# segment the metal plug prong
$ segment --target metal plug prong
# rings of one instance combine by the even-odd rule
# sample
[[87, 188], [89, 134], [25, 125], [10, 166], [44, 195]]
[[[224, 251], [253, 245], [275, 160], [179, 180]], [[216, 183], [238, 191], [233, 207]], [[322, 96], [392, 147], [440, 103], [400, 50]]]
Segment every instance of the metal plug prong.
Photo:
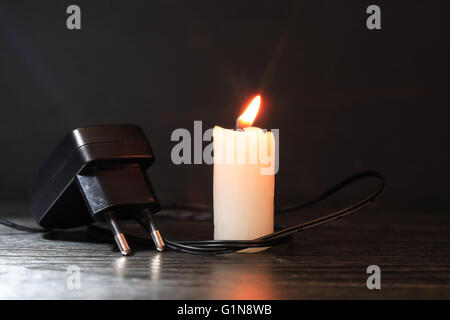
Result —
[[154, 221], [153, 216], [150, 210], [146, 208], [142, 211], [144, 211], [143, 218], [143, 220], [150, 233], [157, 250], [161, 252], [165, 249], [165, 244], [157, 227]]
[[119, 249], [121, 253], [125, 256], [131, 254], [131, 250], [122, 231], [121, 232], [120, 227], [117, 220], [114, 215], [110, 212], [107, 212], [105, 216], [106, 219], [114, 236], [114, 238]]

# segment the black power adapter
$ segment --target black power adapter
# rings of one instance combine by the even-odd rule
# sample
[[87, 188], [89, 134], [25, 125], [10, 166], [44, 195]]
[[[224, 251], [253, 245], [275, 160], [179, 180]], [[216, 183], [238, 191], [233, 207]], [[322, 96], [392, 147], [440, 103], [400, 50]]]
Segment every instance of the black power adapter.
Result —
[[98, 221], [107, 221], [122, 255], [128, 255], [131, 251], [117, 221], [133, 219], [144, 223], [149, 230], [157, 250], [162, 251], [165, 245], [153, 219], [152, 214], [160, 210], [160, 206], [145, 171], [155, 160], [148, 140], [140, 127], [133, 125], [105, 125], [78, 128], [68, 133], [63, 139], [40, 170], [30, 188], [31, 210], [39, 225], [49, 229], [72, 228]]

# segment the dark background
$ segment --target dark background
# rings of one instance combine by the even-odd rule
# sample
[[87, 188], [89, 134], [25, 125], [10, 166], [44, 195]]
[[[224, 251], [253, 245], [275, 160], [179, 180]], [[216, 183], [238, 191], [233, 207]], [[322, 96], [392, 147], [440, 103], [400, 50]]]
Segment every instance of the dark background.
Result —
[[[280, 170], [276, 178], [276, 200], [280, 204], [311, 197], [338, 180], [359, 170], [376, 169], [384, 173], [388, 181], [388, 188], [380, 204], [406, 208], [448, 208], [447, 198], [450, 190], [449, 67], [449, 10], [443, 6], [445, 2], [431, 1], [272, 1], [205, 1], [16, 1], [0, 2], [0, 145], [1, 155], [0, 178], [0, 201], [25, 200], [27, 187], [38, 168], [66, 132], [72, 128], [90, 124], [133, 123], [141, 125], [149, 137], [157, 160], [148, 173], [162, 201], [212, 201], [212, 167], [206, 165], [176, 166], [170, 162], [170, 152], [175, 143], [170, 141], [171, 131], [181, 127], [193, 130], [193, 120], [204, 120], [204, 129], [217, 125], [232, 127], [248, 99], [260, 91], [263, 97], [263, 106], [255, 125], [265, 128], [280, 128]], [[80, 5], [82, 13], [82, 31], [69, 31], [66, 27], [66, 7], [71, 4]], [[382, 9], [382, 30], [371, 31], [366, 28], [366, 7], [377, 3]]]

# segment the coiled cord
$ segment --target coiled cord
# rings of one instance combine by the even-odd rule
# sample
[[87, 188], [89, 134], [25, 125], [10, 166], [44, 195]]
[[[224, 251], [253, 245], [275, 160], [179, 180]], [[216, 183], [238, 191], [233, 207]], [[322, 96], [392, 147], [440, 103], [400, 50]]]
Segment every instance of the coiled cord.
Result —
[[[379, 187], [372, 193], [361, 200], [350, 205], [342, 209], [316, 219], [288, 227], [282, 228], [268, 235], [252, 240], [214, 240], [192, 241], [181, 241], [177, 242], [165, 239], [166, 245], [173, 250], [195, 254], [222, 254], [229, 253], [249, 248], [273, 246], [282, 244], [290, 241], [295, 233], [316, 227], [326, 223], [331, 222], [346, 216], [358, 210], [375, 201], [380, 194], [384, 191], [386, 183], [384, 177], [379, 173], [375, 171], [366, 171], [354, 175], [340, 182], [317, 197], [309, 201], [275, 209], [275, 214], [281, 214], [299, 210], [312, 206], [329, 197], [354, 182], [369, 178], [375, 178], [380, 182]], [[163, 208], [172, 210], [176, 209], [189, 210], [199, 212], [207, 210], [204, 206], [172, 206]]]
[[[168, 239], [164, 239], [167, 247], [173, 250], [193, 254], [205, 255], [230, 253], [250, 248], [276, 246], [290, 241], [295, 233], [313, 228], [339, 219], [359, 210], [369, 204], [375, 201], [380, 194], [384, 191], [386, 183], [384, 177], [379, 173], [375, 171], [366, 171], [354, 175], [340, 182], [317, 197], [304, 203], [300, 203], [278, 208], [275, 210], [275, 214], [282, 214], [304, 209], [320, 202], [353, 183], [364, 179], [373, 178], [379, 180], [379, 185], [376, 190], [364, 198], [344, 208], [321, 217], [299, 224], [287, 227], [276, 225], [276, 231], [265, 236], [252, 240], [212, 240], [190, 241], [173, 241]], [[212, 212], [212, 208], [202, 205], [172, 205], [163, 207], [163, 210], [179, 210], [195, 212]], [[33, 228], [17, 224], [5, 219], [0, 218], [0, 223], [8, 227], [23, 231], [32, 232], [48, 232], [52, 231], [51, 229]], [[145, 228], [146, 228], [141, 221], [137, 221]]]

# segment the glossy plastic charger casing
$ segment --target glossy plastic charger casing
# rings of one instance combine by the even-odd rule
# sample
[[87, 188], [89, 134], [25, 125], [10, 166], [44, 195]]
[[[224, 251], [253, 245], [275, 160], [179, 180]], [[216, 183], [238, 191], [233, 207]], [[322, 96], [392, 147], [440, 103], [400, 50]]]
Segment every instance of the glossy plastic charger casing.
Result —
[[108, 211], [114, 211], [119, 219], [132, 219], [143, 206], [149, 208], [153, 212], [159, 211], [160, 207], [145, 171], [153, 163], [154, 159], [150, 145], [144, 133], [140, 127], [133, 125], [105, 125], [103, 126], [92, 126], [74, 129], [65, 136], [39, 171], [30, 188], [30, 201], [32, 213], [40, 226], [47, 228], [70, 228], [88, 224], [96, 220], [103, 221], [102, 213]]

